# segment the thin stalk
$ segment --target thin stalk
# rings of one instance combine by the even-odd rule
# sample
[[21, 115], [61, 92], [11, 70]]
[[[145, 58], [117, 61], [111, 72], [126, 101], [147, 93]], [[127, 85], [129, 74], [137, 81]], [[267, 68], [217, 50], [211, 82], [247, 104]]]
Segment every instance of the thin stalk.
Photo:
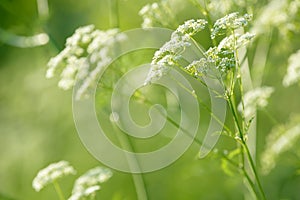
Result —
[[[204, 4], [205, 2], [204, 8], [198, 1], [194, 0], [189, 0], [190, 2], [198, 8], [201, 13], [206, 19], [208, 23], [209, 34], [210, 36], [212, 32], [211, 31], [213, 27], [212, 24], [213, 26], [212, 20], [209, 14], [209, 12], [207, 8], [207, 3], [205, 0]], [[213, 46], [217, 46], [215, 45], [217, 44], [215, 39], [213, 38], [211, 38], [211, 39]]]
[[224, 154], [223, 152], [222, 154], [221, 154], [223, 158], [229, 162], [230, 164], [238, 169], [240, 169], [240, 167], [238, 163], [236, 163], [225, 155]]
[[[254, 175], [256, 181], [258, 185], [258, 188], [263, 200], [266, 200], [266, 198], [258, 176], [258, 174], [253, 160], [249, 149], [247, 144], [246, 143], [245, 139], [244, 139], [242, 131], [238, 122], [238, 119], [236, 111], [234, 108], [234, 105], [231, 99], [231, 98], [228, 99], [230, 106], [234, 119], [236, 125], [238, 129], [241, 141], [242, 144], [246, 152], [245, 152], [247, 156], [250, 166], [251, 169]], [[245, 170], [244, 165], [244, 161], [243, 164], [243, 170]], [[247, 176], [246, 179], [248, 179]], [[243, 154], [243, 151], [242, 152]]]
[[[235, 52], [235, 57], [237, 65], [237, 78], [239, 85], [239, 89], [241, 94], [242, 110], [242, 128], [238, 126], [238, 127], [240, 134], [242, 143], [245, 149], [248, 160], [250, 164], [251, 169], [253, 172], [256, 182], [257, 182], [259, 191], [261, 195], [264, 200], [266, 199], [262, 186], [260, 182], [254, 161], [252, 158], [250, 151], [244, 137], [243, 138], [244, 125], [245, 121], [244, 112], [244, 105], [243, 92], [243, 88], [241, 74], [241, 68], [238, 56], [238, 52], [236, 47]], [[232, 114], [234, 115], [236, 122], [236, 124], [239, 125], [237, 115], [237, 113], [235, 109], [232, 110], [236, 112]], [[232, 33], [234, 37], [235, 47], [236, 45], [236, 40], [235, 33], [233, 30]], [[233, 106], [236, 106], [234, 105], [230, 104]]]
[[232, 97], [234, 96], [230, 95], [228, 98], [228, 100], [229, 106], [233, 115], [234, 119], [234, 123], [236, 124], [239, 134], [241, 140], [244, 141], [243, 133], [239, 123], [238, 116], [235, 106], [235, 104], [233, 102]]
[[[138, 174], [131, 174], [132, 176], [136, 191], [137, 197], [138, 200], [147, 200], [148, 198], [144, 180], [143, 175], [142, 173]], [[110, 13], [110, 18], [109, 16], [110, 22], [110, 27], [112, 28], [114, 27], [119, 28], [120, 26], [119, 5], [119, 0], [107, 0], [109, 1]], [[117, 134], [117, 137], [122, 146], [133, 151], [133, 147], [128, 136], [125, 136]], [[127, 160], [129, 165], [129, 167], [136, 169], [136, 168], [140, 168], [138, 161], [134, 155], [129, 157], [126, 153]], [[116, 125], [112, 125], [116, 130]]]
[[257, 191], [255, 185], [246, 171], [245, 168], [242, 170], [245, 177], [250, 186], [250, 187], [252, 190], [252, 191], [256, 197], [258, 196]]
[[[148, 198], [143, 176], [141, 172], [140, 174], [131, 174], [132, 176], [136, 191], [137, 197], [138, 200], [147, 200]], [[134, 152], [134, 149], [127, 134], [126, 133], [124, 137], [124, 134], [116, 134], [117, 137], [122, 147], [132, 152]], [[140, 165], [139, 165], [138, 161], [134, 155], [130, 156], [131, 155], [126, 154], [126, 158], [131, 169], [140, 169]], [[117, 126], [114, 124], [113, 123], [113, 127], [116, 131], [117, 130]]]
[[[226, 125], [222, 123], [220, 119], [212, 113], [212, 112], [204, 102], [204, 101], [195, 94], [194, 91], [189, 90], [188, 88], [178, 81], [175, 77], [171, 76], [170, 76], [173, 80], [177, 82], [179, 86], [185, 90], [197, 99], [200, 104], [211, 114], [213, 118], [217, 120], [217, 122], [221, 125], [223, 125], [226, 130], [226, 131], [231, 132], [230, 130]], [[194, 78], [198, 81], [205, 87], [220, 97], [224, 97], [225, 96], [214, 89], [208, 86], [202, 79], [197, 76], [193, 76], [193, 78]], [[186, 69], [179, 64], [177, 63], [175, 63], [175, 67], [176, 66], [182, 70], [184, 72], [189, 75], [191, 75]], [[205, 55], [202, 49], [198, 46], [196, 41], [191, 37], [191, 39], [195, 44], [198, 49]], [[219, 82], [222, 83], [222, 81]]]
[[244, 166], [244, 163], [242, 167], [237, 163], [236, 163], [225, 155], [223, 154], [221, 154], [224, 159], [234, 167], [240, 171], [241, 171], [244, 176], [245, 176], [246, 180], [249, 184], [251, 189], [255, 196], [258, 196], [257, 191], [255, 185], [248, 174]]
[[[238, 55], [238, 51], [236, 47], [235, 49], [235, 58], [237, 65], [237, 80], [239, 84], [239, 88], [241, 95], [242, 113], [241, 111], [242, 123], [242, 129], [244, 132], [245, 122], [245, 117], [244, 112], [245, 108], [244, 101], [244, 97], [243, 93], [244, 95], [243, 84], [241, 74], [241, 67]], [[237, 46], [237, 45], [236, 42], [237, 44], [236, 36], [234, 31], [232, 31], [232, 32], [234, 39], [235, 46]]]
[[263, 189], [259, 178], [258, 175], [256, 168], [256, 167], [253, 160], [249, 149], [245, 141], [243, 141], [243, 146], [245, 147], [246, 153], [247, 156], [250, 164], [250, 166], [253, 172], [258, 185], [259, 190], [262, 196], [262, 199], [265, 200], [266, 200], [266, 197]]
[[58, 194], [60, 200], [65, 200], [65, 198], [62, 191], [60, 186], [57, 181], [53, 181], [52, 183], [53, 183], [55, 189], [57, 194]]
[[[225, 130], [229, 133], [231, 133], [230, 129], [216, 116], [215, 115], [210, 109], [204, 102], [204, 101], [191, 91], [187, 88], [181, 83], [178, 80], [171, 76], [171, 78], [179, 84], [179, 86], [186, 90], [188, 92], [197, 99], [197, 100], [210, 114], [220, 125], [222, 125]], [[205, 86], [209, 89], [213, 90], [216, 94], [221, 96], [221, 94], [220, 94], [216, 91], [210, 88], [205, 84]], [[203, 82], [198, 79], [196, 80], [198, 80], [202, 83]]]

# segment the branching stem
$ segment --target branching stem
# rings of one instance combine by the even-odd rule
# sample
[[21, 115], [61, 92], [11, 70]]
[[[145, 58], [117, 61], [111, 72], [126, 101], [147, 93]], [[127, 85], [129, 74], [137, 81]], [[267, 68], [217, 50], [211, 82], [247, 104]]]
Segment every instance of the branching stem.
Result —
[[57, 194], [58, 194], [60, 200], [65, 200], [65, 198], [62, 191], [60, 186], [57, 181], [53, 181], [53, 184]]

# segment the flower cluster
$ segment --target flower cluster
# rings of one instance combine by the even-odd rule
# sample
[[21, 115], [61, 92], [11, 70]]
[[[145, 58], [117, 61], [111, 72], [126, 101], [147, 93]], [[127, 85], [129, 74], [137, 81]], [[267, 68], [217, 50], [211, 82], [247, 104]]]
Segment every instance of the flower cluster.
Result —
[[216, 17], [223, 16], [230, 11], [234, 4], [235, 3], [231, 0], [212, 0], [210, 1], [209, 1], [207, 9], [210, 11], [214, 11], [213, 12], [209, 12], [213, 15], [219, 15]]
[[167, 0], [162, 0], [162, 1], [157, 3], [157, 2], [150, 4], [145, 5], [139, 12], [139, 15], [142, 16], [143, 19], [142, 28], [149, 28], [159, 26], [169, 27], [169, 20], [174, 21], [174, 17], [171, 11], [169, 3]]
[[286, 36], [288, 32], [299, 32], [299, 26], [300, 20], [299, 22], [300, 6], [300, 0], [273, 0], [268, 3], [261, 12], [261, 13], [255, 21], [253, 29], [258, 34], [262, 34], [268, 32], [268, 29], [273, 28], [278, 28], [280, 34], [284, 36]]
[[58, 84], [61, 88], [66, 90], [71, 88], [75, 83], [75, 79], [77, 78], [83, 82], [77, 93], [77, 98], [80, 98], [86, 95], [87, 91], [91, 85], [95, 83], [97, 76], [105, 66], [111, 62], [111, 54], [114, 43], [120, 41], [124, 40], [125, 36], [122, 34], [120, 34], [118, 29], [111, 29], [106, 31], [102, 31], [95, 29], [94, 25], [91, 25], [78, 28], [72, 36], [67, 39], [65, 47], [58, 55], [50, 59], [48, 63], [48, 68], [46, 76], [47, 78], [51, 78], [54, 76], [55, 72], [61, 69], [61, 79]]
[[244, 100], [243, 104], [242, 103], [242, 102], [238, 105], [238, 109], [241, 113], [243, 110], [243, 106], [244, 103], [244, 114], [246, 119], [248, 119], [254, 116], [255, 113], [257, 108], [263, 108], [267, 106], [268, 104], [268, 100], [271, 95], [274, 91], [274, 88], [265, 86], [264, 87], [256, 88], [247, 92], [244, 96]]
[[95, 195], [96, 190], [97, 191], [101, 189], [100, 188], [99, 184], [100, 184], [107, 181], [107, 180], [111, 178], [112, 174], [112, 173], [109, 169], [100, 167], [96, 167], [88, 171], [77, 179], [75, 183], [72, 192], [72, 196], [68, 199], [71, 200], [77, 200], [84, 199], [87, 197]]
[[214, 18], [218, 18], [232, 12], [232, 11], [241, 10], [243, 7], [245, 11], [246, 9], [254, 5], [256, 2], [252, 0], [209, 0], [211, 1], [207, 1], [207, 8], [210, 12], [210, 15]]
[[37, 191], [39, 191], [45, 187], [45, 186], [54, 182], [59, 179], [68, 175], [75, 174], [76, 172], [74, 168], [66, 161], [62, 161], [55, 163], [51, 164], [47, 167], [39, 171], [37, 175], [34, 179], [32, 184], [33, 188]]
[[235, 51], [239, 48], [245, 45], [251, 41], [255, 34], [246, 33], [241, 35], [237, 34], [226, 37], [221, 41], [217, 47], [212, 47], [205, 52], [204, 55], [205, 57], [193, 62], [185, 68], [191, 74], [196, 77], [198, 76], [207, 75], [207, 71], [213, 72], [209, 75], [215, 75], [216, 70], [221, 73], [225, 73], [236, 66]]
[[288, 65], [287, 74], [284, 76], [283, 83], [284, 86], [287, 87], [296, 83], [299, 82], [300, 78], [300, 65], [299, 61], [300, 55], [300, 50], [298, 50], [298, 51], [290, 56], [288, 60]]
[[285, 125], [280, 125], [274, 128], [270, 134], [268, 136], [266, 142], [266, 147], [262, 154], [261, 159], [261, 164], [263, 173], [267, 174], [268, 173], [275, 167], [277, 158], [283, 153], [288, 150], [292, 148], [299, 139], [300, 137], [300, 129], [299, 120], [300, 120], [299, 116], [295, 116], [291, 118], [291, 120]]
[[230, 30], [232, 31], [245, 26], [249, 24], [247, 23], [252, 19], [252, 15], [246, 14], [244, 16], [240, 17], [238, 12], [234, 12], [229, 14], [224, 17], [219, 19], [215, 22], [213, 27], [212, 30], [211, 38], [213, 39], [217, 36], [226, 34], [227, 31]]
[[206, 27], [207, 21], [202, 19], [196, 20], [192, 19], [187, 21], [183, 24], [178, 27], [171, 35], [171, 39], [167, 42], [157, 51], [155, 53], [151, 63], [151, 68], [146, 80], [145, 85], [161, 77], [167, 73], [169, 66], [173, 66], [177, 64], [181, 56], [185, 49], [191, 45], [191, 37]]

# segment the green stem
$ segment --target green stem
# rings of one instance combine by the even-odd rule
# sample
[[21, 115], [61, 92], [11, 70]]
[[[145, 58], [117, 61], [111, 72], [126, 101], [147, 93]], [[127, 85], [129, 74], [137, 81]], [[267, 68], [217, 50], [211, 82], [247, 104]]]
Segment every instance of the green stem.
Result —
[[[232, 134], [231, 130], [218, 118], [204, 102], [201, 98], [198, 97], [198, 95], [194, 94], [193, 91], [191, 91], [187, 88], [175, 78], [172, 75], [171, 78], [178, 83], [180, 87], [181, 87], [191, 94], [191, 95], [195, 97], [200, 104], [200, 105], [204, 107], [217, 122], [221, 125], [222, 125], [225, 130], [230, 134]], [[224, 96], [213, 89], [208, 87], [205, 82], [198, 78], [196, 78], [199, 82], [209, 89], [213, 91], [216, 95], [222, 96]], [[186, 71], [186, 70], [180, 66], [179, 66], [185, 73]]]
[[60, 186], [57, 181], [53, 181], [52, 183], [53, 183], [55, 189], [57, 194], [58, 194], [60, 200], [65, 200], [65, 198], [62, 191]]
[[[240, 62], [238, 56], [238, 51], [236, 47], [235, 50], [235, 57], [237, 65], [237, 78], [239, 85], [239, 89], [241, 94], [242, 110], [242, 115], [241, 113], [242, 119], [242, 129], [239, 125], [236, 109], [234, 109], [233, 110], [233, 114], [240, 133], [241, 141], [246, 152], [247, 157], [250, 164], [250, 167], [254, 175], [256, 181], [258, 185], [258, 188], [263, 200], [267, 199], [266, 198], [257, 172], [256, 167], [252, 158], [251, 153], [247, 144], [245, 140], [243, 132], [244, 130], [245, 117], [244, 116], [244, 107], [243, 92], [243, 88], [241, 74], [241, 69]], [[232, 33], [234, 37], [235, 46], [237, 46], [236, 44], [236, 40], [235, 33], [233, 30]], [[231, 100], [230, 99], [231, 105], [234, 108], [237, 106], [234, 103], [233, 105]], [[247, 179], [251, 180], [249, 176]], [[243, 152], [245, 151], [242, 151], [243, 155], [244, 154]]]
[[243, 170], [242, 170], [245, 177], [250, 186], [250, 187], [252, 190], [253, 194], [257, 197], [259, 196], [257, 193], [255, 185], [246, 171], [244, 167]]
[[231, 163], [230, 164], [238, 169], [240, 169], [240, 167], [238, 163], [236, 163], [225, 155], [224, 154], [223, 152], [222, 154], [221, 154], [223, 158], [227, 161], [229, 162], [227, 163]]
[[[132, 176], [136, 191], [137, 197], [138, 200], [147, 200], [148, 198], [143, 176], [141, 172], [140, 174], [131, 174]], [[118, 140], [123, 148], [132, 152], [134, 152], [134, 149], [127, 134], [126, 133], [124, 137], [124, 134], [118, 134], [117, 132], [116, 136], [117, 136]], [[134, 155], [130, 155], [126, 154], [126, 158], [131, 169], [140, 169], [140, 165], [139, 165], [138, 161]], [[116, 132], [118, 131], [117, 125], [113, 124], [113, 128], [117, 131]]]
[[259, 178], [258, 175], [256, 168], [256, 167], [253, 160], [249, 149], [245, 141], [243, 141], [243, 144], [245, 148], [246, 152], [246, 154], [248, 158], [250, 165], [251, 168], [253, 172], [258, 185], [259, 190], [262, 196], [262, 199], [265, 200], [266, 200], [266, 197], [263, 189]]
[[232, 98], [233, 98], [233, 95], [229, 95], [231, 96], [228, 96], [228, 100], [229, 106], [233, 115], [234, 119], [234, 123], [235, 123], [239, 133], [239, 136], [242, 141], [244, 141], [244, 138], [242, 130], [239, 123], [238, 116], [235, 106], [235, 105]]
[[[233, 103], [231, 98], [229, 98], [229, 102], [230, 106], [234, 119], [236, 125], [238, 129], [241, 141], [242, 144], [246, 152], [246, 153], [250, 167], [254, 175], [256, 181], [258, 185], [258, 188], [263, 200], [266, 200], [266, 198], [261, 184], [258, 175], [256, 168], [256, 167], [253, 160], [249, 149], [244, 138], [241, 128], [238, 122], [237, 112], [236, 111], [235, 106]], [[240, 152], [243, 153], [243, 152], [244, 151]], [[247, 176], [246, 179], [248, 179]], [[243, 165], [244, 167], [244, 162]], [[244, 168], [243, 170], [245, 170]]]
[[[242, 131], [244, 131], [245, 123], [245, 117], [244, 112], [245, 108], [244, 101], [244, 92], [242, 79], [241, 74], [241, 67], [239, 57], [238, 50], [239, 49], [235, 48], [235, 58], [237, 65], [237, 80], [239, 85], [239, 89], [241, 94], [241, 101], [242, 109], [241, 113], [242, 121]], [[232, 32], [234, 39], [234, 44], [236, 48], [237, 46], [237, 39], [234, 31], [232, 31]]]
[[[220, 155], [234, 167], [240, 171], [242, 172], [242, 173], [245, 177], [250, 186], [251, 189], [255, 196], [258, 196], [255, 186], [255, 185], [248, 174], [244, 166], [244, 162], [243, 160], [242, 164], [243, 162], [242, 167], [237, 163], [232, 160], [225, 155], [223, 154]], [[243, 156], [243, 151], [242, 154]]]
[[[211, 18], [209, 14], [209, 12], [207, 8], [207, 3], [208, 2], [204, 1], [204, 7], [196, 0], [189, 0], [190, 2], [198, 8], [201, 13], [206, 19], [208, 23], [209, 35], [213, 35], [210, 33], [212, 33], [211, 31], [213, 27], [212, 19]], [[211, 39], [213, 46], [216, 46], [217, 44], [216, 40], [213, 38], [211, 38]]]

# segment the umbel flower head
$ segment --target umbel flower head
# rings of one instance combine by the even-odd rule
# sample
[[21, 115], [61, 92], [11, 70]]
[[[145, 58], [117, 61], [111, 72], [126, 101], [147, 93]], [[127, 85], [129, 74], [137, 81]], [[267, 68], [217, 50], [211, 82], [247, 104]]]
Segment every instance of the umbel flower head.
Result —
[[67, 90], [74, 86], [76, 78], [82, 81], [81, 87], [78, 90], [76, 96], [77, 99], [88, 96], [88, 89], [97, 81], [97, 76], [105, 66], [109, 64], [112, 60], [111, 55], [113, 50], [114, 44], [125, 39], [125, 35], [120, 33], [118, 29], [112, 29], [105, 31], [98, 30], [92, 25], [88, 25], [77, 29], [73, 35], [67, 39], [64, 49], [56, 56], [50, 59], [48, 63], [48, 69], [46, 75], [47, 78], [52, 78], [57, 71], [62, 71], [60, 75], [61, 78], [58, 84], [60, 88]]
[[184, 68], [191, 74], [196, 77], [206, 75], [210, 75], [213, 77], [227, 73], [228, 71], [236, 66], [235, 51], [239, 48], [249, 43], [253, 38], [255, 34], [246, 33], [241, 35], [237, 34], [226, 37], [221, 41], [217, 47], [212, 47], [207, 50], [204, 54], [204, 58], [194, 61]]
[[232, 31], [248, 25], [248, 23], [251, 19], [252, 21], [252, 15], [246, 14], [244, 16], [240, 17], [238, 12], [234, 12], [229, 14], [224, 17], [219, 19], [215, 22], [213, 27], [212, 30], [211, 38], [213, 39], [217, 36], [226, 34], [227, 31], [230, 30]]
[[160, 26], [166, 27], [170, 27], [170, 24], [173, 24], [175, 20], [169, 4], [168, 0], [163, 0], [160, 2], [156, 2], [151, 4], [147, 4], [139, 11], [139, 15], [143, 18], [142, 28], [148, 28]]
[[183, 24], [178, 27], [171, 35], [171, 39], [162, 46], [159, 50], [155, 52], [153, 59], [152, 57], [151, 67], [150, 71], [145, 82], [147, 84], [160, 78], [167, 73], [169, 67], [177, 64], [181, 56], [185, 49], [191, 45], [191, 37], [197, 33], [205, 28], [208, 21], [201, 19], [196, 20], [192, 19], [187, 21]]
[[299, 27], [300, 1], [298, 0], [272, 0], [263, 8], [254, 23], [253, 30], [255, 32], [258, 34], [264, 34], [272, 29], [270, 28], [275, 28], [279, 30], [279, 35], [280, 33], [283, 39], [288, 39], [288, 33], [293, 32], [299, 33], [300, 31]]
[[[256, 88], [247, 92], [244, 96], [244, 114], [246, 119], [248, 119], [254, 116], [255, 113], [257, 108], [263, 108], [267, 106], [268, 104], [268, 100], [271, 95], [274, 91], [274, 88], [265, 86], [263, 87]], [[243, 110], [243, 106], [242, 102], [241, 102], [238, 107], [238, 109], [241, 113]]]
[[100, 167], [96, 167], [88, 171], [77, 179], [75, 183], [72, 192], [72, 196], [68, 199], [71, 200], [77, 200], [84, 199], [87, 197], [95, 195], [96, 191], [100, 190], [100, 188], [99, 184], [105, 182], [112, 177], [112, 173], [109, 169]]
[[286, 75], [284, 77], [283, 81], [283, 85], [286, 87], [290, 86], [298, 82], [299, 82], [300, 78], [300, 61], [299, 63], [300, 55], [300, 50], [298, 50], [298, 51], [290, 56], [288, 60], [288, 66]]
[[[206, 75], [209, 70], [212, 76], [218, 78], [236, 66], [236, 62], [235, 53], [237, 49], [248, 44], [254, 37], [254, 34], [249, 33], [241, 34], [235, 33], [233, 30], [246, 26], [253, 16], [246, 14], [242, 17], [237, 13], [232, 13], [216, 21], [212, 29], [211, 38], [215, 38], [217, 35], [230, 34], [221, 41], [218, 46], [211, 47], [207, 51], [203, 53], [204, 57], [194, 61], [184, 68], [192, 75], [196, 77]], [[205, 28], [208, 21], [201, 19], [196, 20], [192, 19], [185, 22], [176, 29], [171, 36], [171, 40], [166, 43], [157, 51], [155, 53], [151, 63], [151, 68], [146, 80], [145, 85], [160, 78], [167, 73], [170, 66], [180, 66], [179, 61], [186, 48], [191, 45], [192, 36]]]
[[292, 150], [296, 145], [300, 138], [300, 126], [299, 122], [300, 120], [300, 116], [292, 116], [290, 120], [284, 125], [279, 125], [273, 128], [271, 132], [268, 136], [266, 140], [266, 145], [265, 149], [262, 153], [261, 160], [262, 171], [264, 174], [268, 174], [276, 165], [277, 160], [280, 158], [280, 155], [287, 151]]
[[45, 187], [45, 186], [54, 182], [59, 179], [68, 175], [72, 175], [77, 173], [76, 172], [74, 168], [66, 161], [59, 161], [59, 162], [51, 164], [45, 168], [39, 171], [37, 175], [34, 179], [32, 184], [33, 188], [37, 191], [39, 191]]

